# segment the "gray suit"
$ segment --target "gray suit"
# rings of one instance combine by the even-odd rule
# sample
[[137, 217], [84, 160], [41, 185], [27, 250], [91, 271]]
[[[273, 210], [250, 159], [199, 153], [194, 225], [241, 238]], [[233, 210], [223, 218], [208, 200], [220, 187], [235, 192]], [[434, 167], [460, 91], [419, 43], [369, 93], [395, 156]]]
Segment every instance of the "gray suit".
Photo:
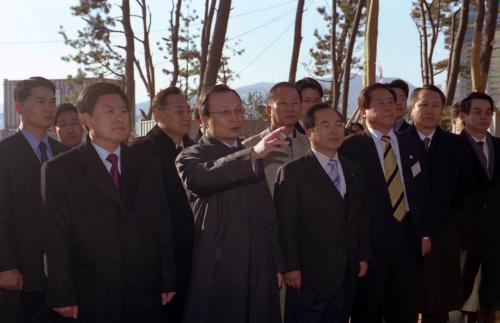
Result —
[[[285, 152], [274, 152], [270, 154], [263, 160], [264, 164], [264, 170], [268, 186], [271, 193], [274, 193], [274, 185], [277, 172], [280, 166], [287, 162], [304, 156], [310, 149], [310, 145], [306, 136], [296, 131], [295, 130], [291, 139], [291, 145], [286, 147], [285, 148]], [[242, 143], [246, 147], [253, 147], [265, 136], [272, 132], [273, 128], [268, 128], [256, 135], [247, 139]]]

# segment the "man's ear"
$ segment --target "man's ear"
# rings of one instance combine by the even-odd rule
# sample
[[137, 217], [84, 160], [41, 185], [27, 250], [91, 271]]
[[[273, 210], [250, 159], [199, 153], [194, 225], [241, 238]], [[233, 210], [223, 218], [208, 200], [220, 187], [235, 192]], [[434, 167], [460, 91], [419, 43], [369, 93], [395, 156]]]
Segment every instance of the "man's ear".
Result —
[[90, 125], [91, 121], [91, 115], [87, 113], [78, 113], [79, 117], [80, 123], [88, 129]]
[[313, 128], [309, 128], [311, 129], [305, 129], [305, 134], [307, 138], [310, 142], [311, 139], [311, 137], [313, 130]]
[[22, 115], [23, 107], [22, 103], [17, 101], [15, 103], [15, 109], [18, 114]]
[[364, 119], [366, 119], [366, 108], [362, 107], [359, 107], [360, 112], [360, 116]]
[[267, 104], [269, 105], [266, 105], [266, 113], [270, 118], [272, 114], [272, 109], [271, 105]]

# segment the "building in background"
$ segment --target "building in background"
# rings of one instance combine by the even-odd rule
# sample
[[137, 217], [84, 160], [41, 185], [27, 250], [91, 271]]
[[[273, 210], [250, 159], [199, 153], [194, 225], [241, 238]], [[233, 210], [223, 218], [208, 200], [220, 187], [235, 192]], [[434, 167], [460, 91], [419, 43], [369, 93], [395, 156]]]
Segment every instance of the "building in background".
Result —
[[[119, 80], [99, 78], [80, 78], [76, 79], [56, 79], [50, 80], [55, 84], [56, 88], [55, 96], [57, 105], [67, 102], [74, 103], [79, 93], [84, 87], [96, 82], [103, 81], [115, 83], [123, 87], [123, 82]], [[5, 137], [15, 133], [19, 126], [20, 121], [19, 116], [15, 109], [14, 94], [15, 85], [21, 80], [10, 80], [4, 79], [4, 125], [3, 134], [0, 132], [0, 137]]]

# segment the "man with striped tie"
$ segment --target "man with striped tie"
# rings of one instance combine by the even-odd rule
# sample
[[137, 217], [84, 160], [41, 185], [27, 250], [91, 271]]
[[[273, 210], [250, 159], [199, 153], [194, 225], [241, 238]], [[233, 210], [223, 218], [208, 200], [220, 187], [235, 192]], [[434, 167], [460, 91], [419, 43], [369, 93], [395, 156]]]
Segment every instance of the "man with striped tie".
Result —
[[361, 115], [366, 119], [367, 131], [347, 138], [340, 151], [359, 164], [364, 171], [368, 196], [367, 200], [370, 217], [371, 256], [367, 275], [360, 282], [353, 308], [352, 323], [364, 322], [368, 323], [381, 322], [382, 318], [389, 323], [400, 323], [413, 322], [416, 311], [416, 286], [419, 257], [429, 253], [431, 246], [430, 238], [433, 228], [429, 206], [428, 185], [424, 160], [425, 149], [423, 144], [416, 139], [407, 135], [395, 133], [393, 127], [396, 119], [394, 109], [396, 99], [395, 94], [387, 85], [377, 83], [364, 88], [357, 100]]
[[285, 263], [285, 272], [284, 276], [287, 287], [285, 306], [285, 323], [348, 323], [357, 279], [365, 275], [368, 267], [367, 262], [369, 250], [369, 229], [365, 187], [361, 169], [357, 164], [337, 152], [344, 139], [344, 124], [342, 116], [326, 103], [316, 103], [306, 114], [304, 121], [307, 136], [311, 144], [311, 149], [305, 156], [287, 163], [279, 168], [274, 197], [278, 216], [280, 241], [283, 251]]

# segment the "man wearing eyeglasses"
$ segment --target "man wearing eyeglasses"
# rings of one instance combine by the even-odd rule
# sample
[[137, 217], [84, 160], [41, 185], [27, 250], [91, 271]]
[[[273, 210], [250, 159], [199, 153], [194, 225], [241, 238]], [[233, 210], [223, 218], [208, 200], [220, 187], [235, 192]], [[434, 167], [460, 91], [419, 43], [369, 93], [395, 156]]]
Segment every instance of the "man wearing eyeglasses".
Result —
[[164, 311], [165, 321], [171, 323], [182, 323], [182, 313], [191, 270], [191, 259], [193, 243], [193, 215], [185, 192], [175, 166], [175, 158], [185, 148], [194, 144], [188, 135], [191, 129], [191, 119], [192, 115], [183, 92], [178, 87], [169, 87], [161, 91], [154, 97], [152, 105], [153, 116], [156, 124], [146, 135], [143, 139], [133, 145], [158, 157], [163, 167], [163, 180], [166, 190], [166, 198], [170, 212], [173, 231], [177, 282], [177, 294], [171, 303], [167, 304]]
[[237, 140], [241, 133], [244, 112], [241, 100], [236, 91], [224, 85], [215, 85], [206, 95], [200, 108], [200, 113], [203, 123], [207, 125], [207, 130], [198, 143], [185, 149], [177, 158], [176, 165], [190, 201], [195, 221], [195, 239], [191, 280], [186, 302], [184, 322], [225, 323], [280, 323], [280, 314], [278, 290], [281, 283], [282, 257], [277, 238], [276, 215], [272, 199], [265, 181], [262, 161], [270, 152], [279, 151], [288, 143], [282, 137], [283, 128], [276, 129], [262, 139], [252, 148], [246, 148]]
[[243, 142], [244, 145], [250, 147], [255, 145], [264, 137], [279, 127], [284, 127], [284, 138], [288, 143], [283, 152], [274, 152], [268, 155], [264, 160], [264, 169], [269, 189], [273, 194], [275, 180], [277, 171], [280, 166], [287, 162], [305, 155], [310, 147], [309, 143], [305, 135], [297, 131], [295, 126], [301, 116], [301, 99], [298, 90], [291, 84], [287, 82], [281, 82], [274, 85], [270, 91], [266, 111], [271, 120], [271, 124], [269, 128]]

